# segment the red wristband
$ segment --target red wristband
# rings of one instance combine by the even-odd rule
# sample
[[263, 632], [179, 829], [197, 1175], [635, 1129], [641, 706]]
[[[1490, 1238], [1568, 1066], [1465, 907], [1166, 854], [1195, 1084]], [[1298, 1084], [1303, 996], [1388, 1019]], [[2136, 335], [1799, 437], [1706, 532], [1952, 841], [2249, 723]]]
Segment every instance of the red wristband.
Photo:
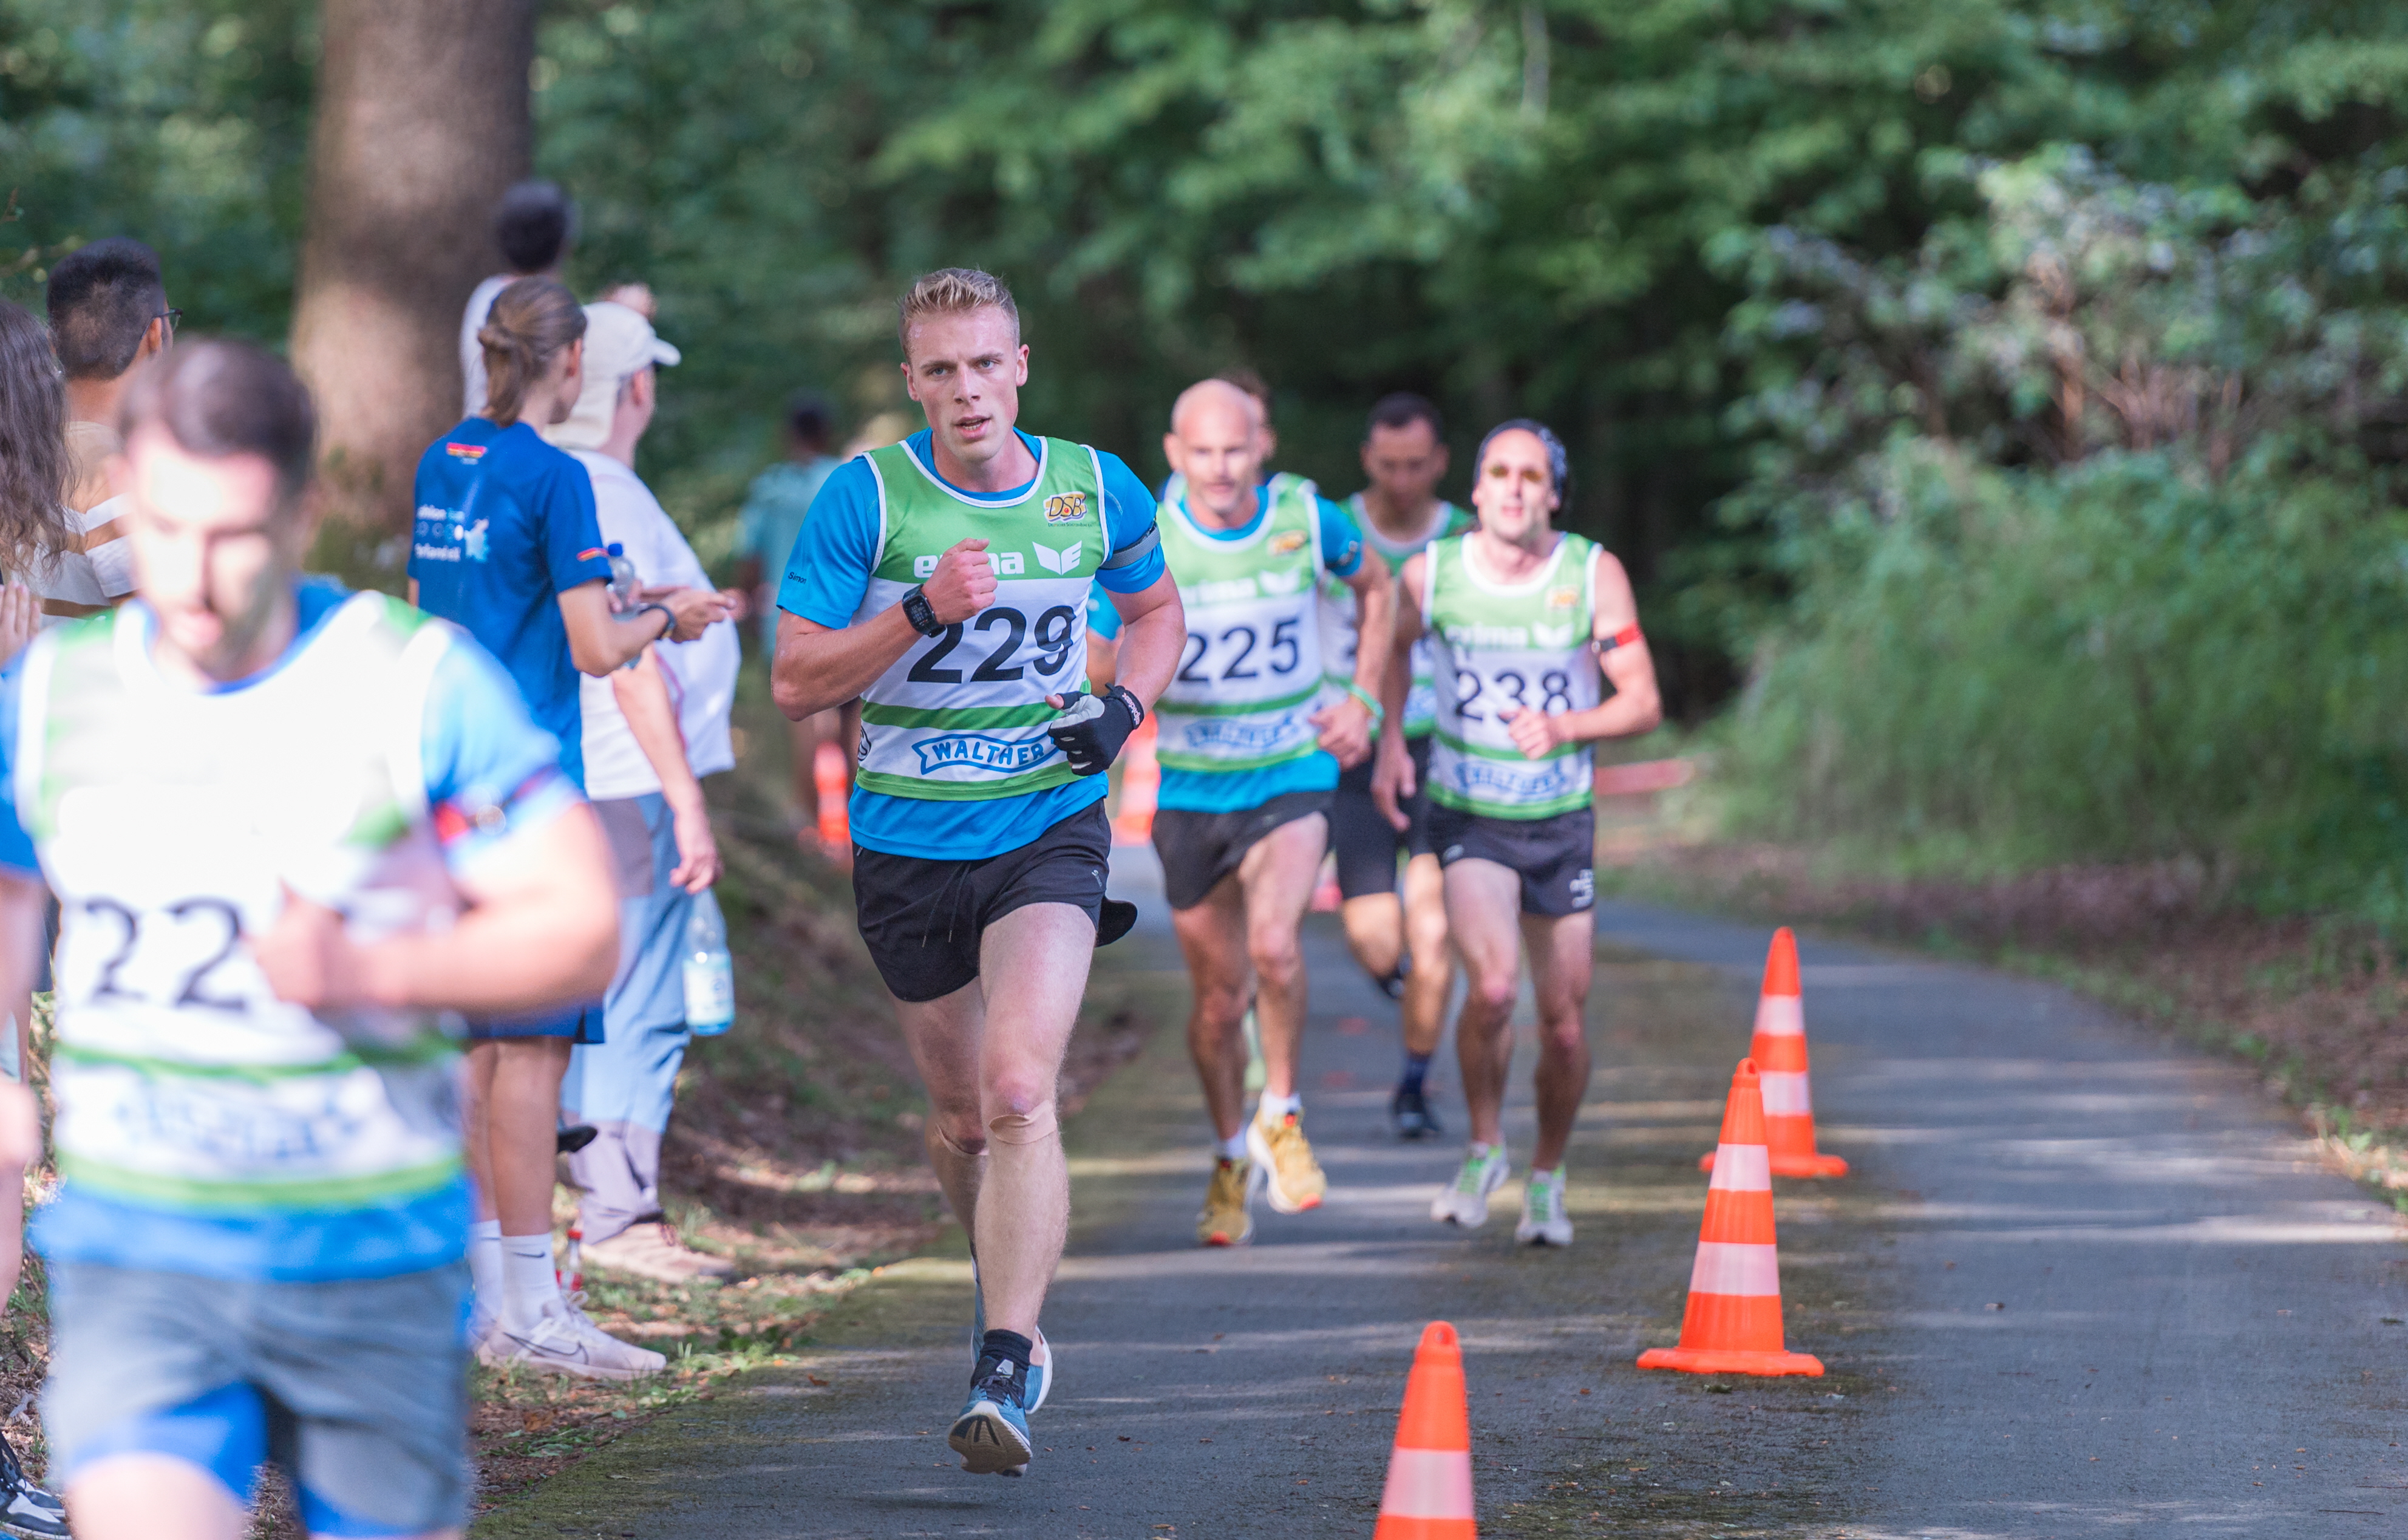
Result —
[[1637, 642], [1642, 639], [1642, 632], [1638, 624], [1634, 623], [1615, 631], [1610, 639], [1598, 644], [1598, 651], [1610, 651], [1614, 647]]

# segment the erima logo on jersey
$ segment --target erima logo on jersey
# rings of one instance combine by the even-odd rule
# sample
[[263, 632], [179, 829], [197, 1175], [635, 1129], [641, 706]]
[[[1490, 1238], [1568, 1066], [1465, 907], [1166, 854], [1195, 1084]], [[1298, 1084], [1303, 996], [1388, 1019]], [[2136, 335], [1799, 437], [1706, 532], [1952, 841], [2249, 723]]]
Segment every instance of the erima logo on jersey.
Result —
[[1284, 530], [1274, 535], [1268, 543], [1268, 554], [1279, 555], [1290, 554], [1303, 547], [1308, 538], [1304, 532], [1297, 530]]
[[1272, 724], [1256, 725], [1237, 721], [1209, 719], [1187, 724], [1184, 732], [1185, 744], [1190, 748], [1200, 751], [1219, 749], [1266, 751], [1279, 746], [1292, 736], [1296, 719], [1289, 713]]
[[1057, 574], [1068, 575], [1079, 566], [1083, 542], [1075, 541], [1058, 551], [1040, 542], [1032, 542], [1038, 562], [1045, 569]]
[[1260, 597], [1254, 577], [1200, 582], [1192, 586], [1195, 599], [1198, 604], [1210, 604], [1245, 600]]
[[1525, 649], [1530, 645], [1530, 628], [1526, 626], [1504, 626], [1481, 624], [1445, 626], [1442, 630], [1446, 640], [1451, 645], [1480, 648]]
[[940, 558], [936, 555], [922, 555], [914, 558], [913, 570], [915, 578], [924, 580], [933, 575]]
[[1266, 571], [1257, 575], [1262, 590], [1268, 594], [1287, 595], [1296, 593], [1303, 583], [1305, 575], [1301, 570], [1292, 569], [1283, 571]]
[[1025, 575], [1025, 565], [1023, 554], [1016, 552], [997, 553], [993, 563], [997, 577], [1016, 577]]
[[1533, 623], [1529, 629], [1533, 644], [1541, 649], [1562, 649], [1571, 647], [1578, 630], [1574, 625], [1551, 626]]
[[1044, 507], [1043, 517], [1048, 524], [1064, 524], [1080, 522], [1087, 516], [1085, 493], [1082, 491], [1049, 497]]
[[1041, 737], [1031, 740], [1006, 739], [984, 734], [964, 733], [922, 740], [910, 745], [919, 757], [921, 773], [927, 776], [941, 769], [961, 768], [1009, 773], [1031, 768], [1057, 752], [1049, 738]]

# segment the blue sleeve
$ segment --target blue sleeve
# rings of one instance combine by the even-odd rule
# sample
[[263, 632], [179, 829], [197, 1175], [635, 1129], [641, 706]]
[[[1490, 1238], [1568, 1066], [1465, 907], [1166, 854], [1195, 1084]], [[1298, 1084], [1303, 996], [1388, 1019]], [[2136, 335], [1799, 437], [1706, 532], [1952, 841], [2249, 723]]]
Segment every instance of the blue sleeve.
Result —
[[563, 593], [596, 579], [607, 583], [612, 576], [601, 536], [591, 478], [582, 465], [563, 453], [537, 490], [542, 500], [542, 546], [554, 592]]
[[[1105, 493], [1107, 543], [1111, 551], [1121, 550], [1139, 540], [1154, 524], [1159, 503], [1139, 477], [1118, 456], [1099, 453]], [[1158, 548], [1134, 566], [1099, 573], [1096, 581], [1116, 593], [1138, 593], [1154, 584], [1168, 569]]]
[[1316, 496], [1324, 565], [1331, 574], [1342, 579], [1353, 577], [1361, 568], [1364, 546], [1360, 529], [1341, 505]]
[[39, 876], [40, 867], [33, 842], [22, 824], [15, 801], [16, 782], [13, 755], [18, 740], [18, 721], [24, 655], [22, 651], [0, 671], [0, 868], [23, 876]]
[[856, 457], [832, 472], [812, 500], [794, 549], [787, 554], [778, 599], [780, 609], [832, 629], [849, 626], [862, 601], [874, 570], [880, 534], [879, 496], [875, 474], [867, 458]]
[[1124, 624], [1106, 590], [1098, 584], [1091, 587], [1088, 602], [1086, 624], [1090, 633], [1108, 641], [1115, 640]]
[[558, 768], [558, 746], [552, 735], [533, 723], [516, 684], [490, 654], [462, 631], [438, 663], [430, 684], [422, 726], [422, 756], [428, 803], [448, 866], [457, 872], [518, 834], [539, 826], [580, 799]]

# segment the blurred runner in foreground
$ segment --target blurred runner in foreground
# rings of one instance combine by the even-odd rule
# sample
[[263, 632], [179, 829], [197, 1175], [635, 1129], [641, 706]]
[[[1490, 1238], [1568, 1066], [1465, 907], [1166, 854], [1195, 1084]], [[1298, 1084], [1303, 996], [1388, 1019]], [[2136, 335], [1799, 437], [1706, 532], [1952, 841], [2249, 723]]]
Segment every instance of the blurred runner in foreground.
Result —
[[[1440, 540], [1406, 562], [1390, 694], [1391, 735], [1400, 735], [1412, 645], [1426, 634], [1434, 643], [1436, 737], [1428, 775], [1427, 839], [1441, 864], [1448, 928], [1470, 979], [1456, 1026], [1458, 1058], [1470, 1120], [1470, 1143], [1456, 1179], [1433, 1203], [1433, 1218], [1472, 1228], [1485, 1223], [1489, 1198], [1511, 1173], [1500, 1123], [1523, 948], [1527, 947], [1537, 1004], [1541, 1053], [1535, 1076], [1539, 1130], [1516, 1237], [1522, 1244], [1570, 1245], [1573, 1229], [1565, 1213], [1563, 1159], [1591, 1072], [1584, 1017], [1594, 962], [1594, 833], [1592, 742], [1650, 731], [1660, 720], [1659, 693], [1627, 577], [1618, 559], [1584, 537], [1552, 527], [1570, 481], [1562, 442], [1540, 423], [1515, 418], [1489, 431], [1476, 457], [1471, 497], [1481, 522], [1470, 532]], [[1399, 828], [1408, 821], [1398, 804], [1419, 789], [1419, 776], [1402, 743], [1385, 744], [1373, 793]]]
[[[273, 1458], [293, 1475], [307, 1528], [323, 1535], [457, 1535], [466, 1510], [463, 1242], [470, 1207], [456, 1114], [456, 1012], [527, 1011], [596, 992], [609, 975], [616, 931], [601, 838], [504, 671], [461, 633], [388, 597], [296, 579], [312, 531], [301, 505], [315, 450], [310, 401], [286, 365], [248, 345], [203, 341], [145, 372], [128, 395], [121, 473], [141, 602], [43, 636], [0, 683], [0, 997], [20, 992], [37, 960], [44, 872], [65, 906], [51, 1079], [62, 1187], [36, 1228], [50, 1269], [53, 1356], [44, 1418], [79, 1536], [93, 1540], [219, 1540], [237, 1533], [260, 1463]], [[38, 1155], [41, 1124], [33, 1096], [0, 1085], [0, 1151], [12, 1163]]]

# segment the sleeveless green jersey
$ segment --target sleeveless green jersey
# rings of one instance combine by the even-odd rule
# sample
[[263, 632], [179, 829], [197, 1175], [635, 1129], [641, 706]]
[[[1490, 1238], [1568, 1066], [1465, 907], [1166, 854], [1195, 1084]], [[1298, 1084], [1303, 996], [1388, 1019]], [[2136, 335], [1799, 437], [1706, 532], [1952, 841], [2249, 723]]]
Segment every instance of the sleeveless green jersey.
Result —
[[1560, 745], [1543, 759], [1529, 760], [1513, 742], [1504, 718], [1519, 709], [1556, 713], [1591, 709], [1601, 699], [1601, 674], [1591, 643], [1594, 626], [1596, 543], [1566, 532], [1536, 576], [1510, 585], [1486, 577], [1476, 568], [1468, 535], [1435, 541], [1425, 554], [1420, 608], [1425, 630], [1434, 642], [1436, 737], [1429, 777], [1429, 795], [1443, 805], [1486, 816], [1530, 820], [1588, 806], [1593, 795], [1593, 756], [1589, 743]]
[[458, 632], [384, 595], [348, 597], [304, 649], [237, 691], [198, 692], [169, 684], [150, 659], [146, 612], [133, 606], [40, 636], [26, 655], [13, 768], [17, 803], [62, 909], [52, 1074], [60, 1171], [81, 1187], [132, 1201], [232, 1213], [365, 1205], [428, 1193], [455, 1180], [461, 1168], [449, 1017], [397, 1009], [319, 1012], [278, 999], [244, 940], [273, 926], [288, 887], [344, 914], [354, 938], [447, 927], [459, 908], [427, 807], [421, 735], [432, 678]]
[[[1321, 630], [1327, 701], [1343, 698], [1355, 676], [1357, 658], [1357, 601], [1352, 586], [1325, 572], [1321, 576]], [[1477, 525], [1474, 514], [1440, 500], [1430, 526], [1417, 537], [1401, 540], [1384, 535], [1370, 519], [1359, 491], [1345, 505], [1360, 528], [1368, 546], [1381, 554], [1394, 575], [1400, 575], [1404, 563], [1437, 540], [1454, 537]], [[1435, 726], [1435, 698], [1432, 687], [1433, 654], [1428, 637], [1418, 639], [1412, 648], [1412, 675], [1401, 730], [1408, 739], [1426, 737]]]
[[867, 454], [880, 491], [881, 542], [854, 624], [881, 613], [933, 573], [941, 554], [963, 539], [985, 539], [997, 582], [996, 596], [982, 613], [915, 644], [865, 691], [857, 783], [866, 791], [923, 799], [987, 799], [1018, 796], [1068, 783], [1076, 777], [1045, 730], [1056, 713], [1046, 695], [1085, 688], [1086, 606], [1094, 575], [1110, 555], [1100, 461], [1089, 447], [1045, 438], [1030, 491], [1015, 504], [972, 501], [938, 480], [900, 443]]
[[1237, 771], [1263, 769], [1318, 753], [1318, 731], [1308, 719], [1317, 708], [1323, 682], [1314, 580], [1323, 568], [1316, 490], [1310, 481], [1283, 472], [1267, 482], [1269, 506], [1257, 526], [1240, 540], [1217, 539], [1198, 527], [1180, 501], [1165, 502], [1158, 517], [1163, 554], [1180, 591], [1188, 632], [1177, 673], [1156, 704], [1160, 764], [1176, 770]]

